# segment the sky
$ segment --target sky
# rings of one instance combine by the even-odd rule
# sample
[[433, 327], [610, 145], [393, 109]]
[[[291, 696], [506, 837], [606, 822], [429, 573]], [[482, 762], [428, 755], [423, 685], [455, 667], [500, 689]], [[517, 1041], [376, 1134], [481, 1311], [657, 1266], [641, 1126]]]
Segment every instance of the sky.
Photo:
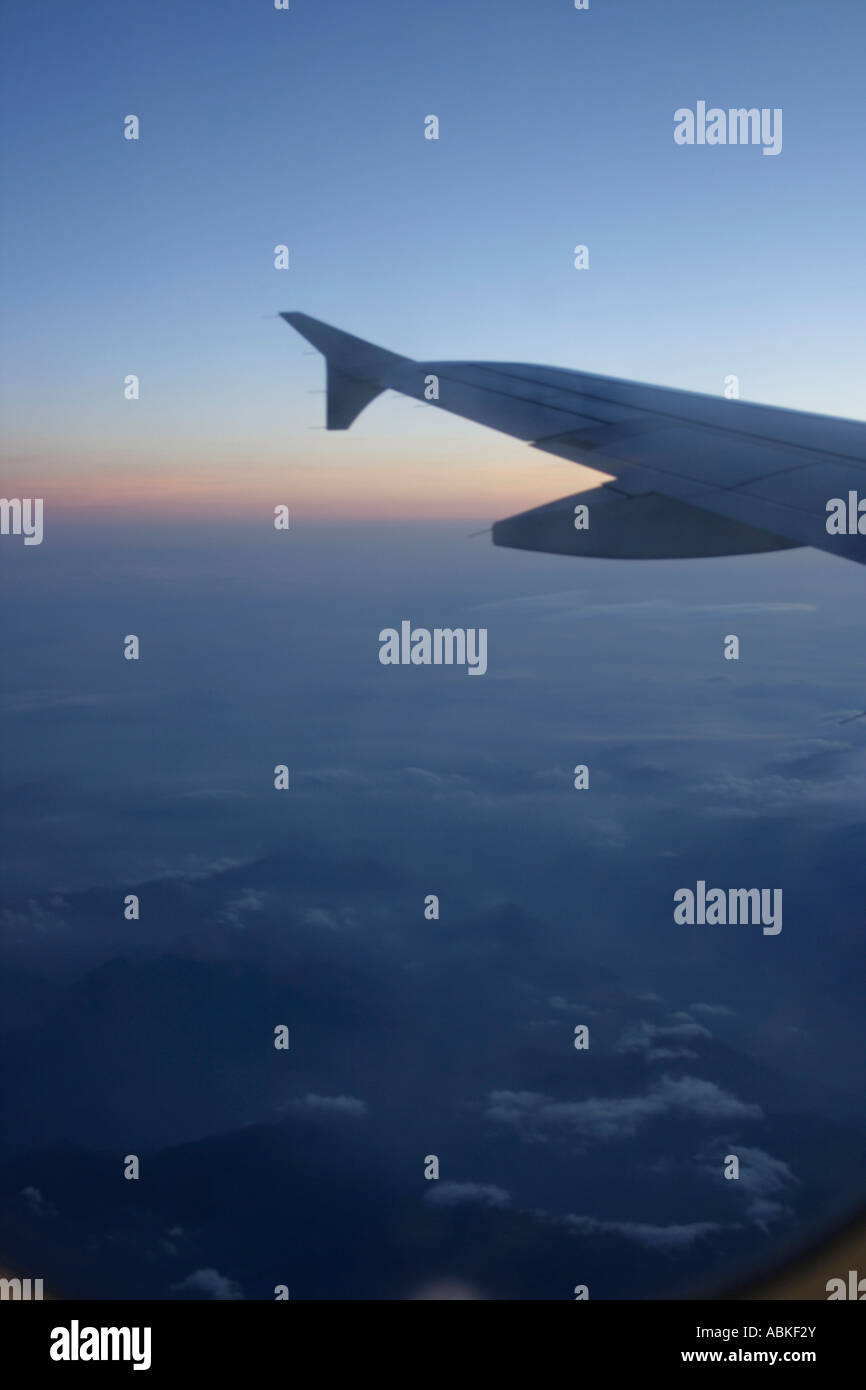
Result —
[[[480, 527], [586, 486], [598, 475], [387, 392], [343, 434], [324, 431], [323, 362], [277, 315], [296, 308], [407, 356], [545, 363], [720, 395], [735, 372], [743, 399], [863, 419], [861, 5], [609, 3], [484, 4], [191, 4], [8, 7], [4, 17], [2, 276], [3, 495], [45, 498], [43, 544], [0, 537], [4, 669], [0, 678], [0, 1262], [77, 1297], [267, 1299], [285, 1282], [293, 1299], [551, 1299], [691, 1296], [768, 1265], [863, 1202], [866, 1029], [862, 1011], [866, 719], [862, 651], [865, 568], [812, 549], [690, 562], [579, 559], [494, 548]], [[700, 102], [784, 109], [782, 153], [675, 145], [673, 112]], [[488, 630], [488, 670], [381, 665], [379, 633], [403, 622]], [[678, 926], [673, 894], [698, 883], [782, 888], [784, 928]], [[275, 504], [290, 506], [291, 530], [274, 531]], [[123, 400], [126, 374], [140, 375], [140, 400]], [[122, 139], [127, 114], [140, 115], [141, 139]], [[128, 633], [140, 636], [140, 661], [122, 658]], [[275, 765], [291, 768], [290, 790], [274, 790]], [[590, 269], [574, 270], [574, 245], [590, 247]], [[729, 633], [740, 635], [740, 661], [722, 657]], [[737, 1183], [721, 1172], [731, 1151], [742, 1160]], [[590, 790], [574, 790], [575, 765], [590, 768]], [[290, 246], [290, 269], [273, 269], [277, 244]], [[138, 1181], [122, 1175], [129, 1152], [142, 1162]]]
[[[361, 7], [297, 0], [287, 13], [259, 3], [118, 6], [97, 1], [84, 9], [6, 7], [3, 165], [3, 390], [8, 490], [24, 478], [44, 490], [54, 516], [250, 517], [290, 496], [300, 518], [496, 517], [574, 490], [574, 466], [529, 458], [519, 445], [461, 421], [427, 418], [393, 393], [375, 403], [346, 437], [323, 432], [322, 361], [280, 320], [268, 316], [297, 308], [408, 356], [538, 362], [718, 394], [734, 372], [743, 399], [863, 418], [863, 213], [859, 105], [863, 15], [858, 0], [840, 0], [820, 15], [804, 0], [784, 4], [596, 3], [579, 12], [564, 0], [427, 7], [383, 0]], [[783, 152], [766, 158], [758, 147], [687, 147], [673, 143], [674, 111], [697, 103], [783, 108]], [[126, 374], [140, 376], [140, 400], [123, 399]], [[573, 269], [575, 245], [589, 246], [590, 269]], [[289, 246], [290, 269], [274, 270], [274, 246]], [[141, 121], [139, 141], [122, 138], [128, 113]], [[439, 116], [440, 139], [424, 139], [426, 115]]]

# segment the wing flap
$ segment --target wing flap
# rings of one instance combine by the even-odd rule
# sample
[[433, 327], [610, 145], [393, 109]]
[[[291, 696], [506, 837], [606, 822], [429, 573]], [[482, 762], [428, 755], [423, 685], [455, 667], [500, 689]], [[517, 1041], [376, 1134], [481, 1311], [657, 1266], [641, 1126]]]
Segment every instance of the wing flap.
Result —
[[736, 554], [748, 554], [795, 548], [796, 542], [706, 511], [680, 500], [649, 491], [632, 496], [619, 491], [614, 483], [577, 493], [493, 524], [494, 545], [565, 555], [622, 559], [695, 558]]

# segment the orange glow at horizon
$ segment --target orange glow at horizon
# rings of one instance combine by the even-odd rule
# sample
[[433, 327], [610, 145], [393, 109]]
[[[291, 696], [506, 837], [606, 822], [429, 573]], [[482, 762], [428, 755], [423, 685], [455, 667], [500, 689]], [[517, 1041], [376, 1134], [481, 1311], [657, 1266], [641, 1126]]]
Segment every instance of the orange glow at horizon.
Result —
[[526, 446], [504, 440], [493, 456], [479, 456], [476, 450], [460, 448], [460, 459], [435, 457], [363, 460], [353, 457], [347, 462], [326, 458], [301, 465], [273, 459], [255, 464], [210, 458], [198, 465], [187, 458], [170, 463], [119, 466], [113, 461], [67, 463], [62, 469], [48, 464], [23, 466], [20, 459], [1, 475], [0, 488], [4, 496], [43, 497], [46, 513], [70, 521], [107, 518], [116, 515], [144, 520], [255, 520], [281, 503], [289, 507], [292, 516], [318, 522], [488, 519], [495, 520], [602, 483], [609, 475], [561, 460]]

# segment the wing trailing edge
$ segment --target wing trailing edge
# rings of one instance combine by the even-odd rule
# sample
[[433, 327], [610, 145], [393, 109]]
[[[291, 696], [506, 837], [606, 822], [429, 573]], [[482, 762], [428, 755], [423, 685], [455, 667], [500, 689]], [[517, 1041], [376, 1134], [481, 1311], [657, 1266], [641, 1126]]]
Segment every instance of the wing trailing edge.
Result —
[[492, 530], [493, 543], [499, 546], [573, 556], [625, 559], [692, 558], [749, 554], [796, 548], [798, 543], [711, 513], [688, 503], [650, 491], [631, 496], [607, 484], [546, 504], [495, 523]]

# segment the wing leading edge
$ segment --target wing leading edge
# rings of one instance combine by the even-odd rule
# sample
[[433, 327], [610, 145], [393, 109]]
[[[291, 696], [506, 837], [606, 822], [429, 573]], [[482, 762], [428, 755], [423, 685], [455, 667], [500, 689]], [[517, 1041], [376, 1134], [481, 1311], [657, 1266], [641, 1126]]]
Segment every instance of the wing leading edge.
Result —
[[327, 428], [346, 429], [371, 400], [388, 388], [412, 397], [430, 404], [528, 442], [537, 448], [613, 476], [615, 481], [495, 523], [494, 544], [553, 553], [630, 558], [683, 558], [752, 553], [809, 545], [866, 564], [866, 423], [747, 403], [562, 369], [507, 363], [419, 361], [395, 354], [298, 312], [281, 316], [325, 355], [327, 366]]

